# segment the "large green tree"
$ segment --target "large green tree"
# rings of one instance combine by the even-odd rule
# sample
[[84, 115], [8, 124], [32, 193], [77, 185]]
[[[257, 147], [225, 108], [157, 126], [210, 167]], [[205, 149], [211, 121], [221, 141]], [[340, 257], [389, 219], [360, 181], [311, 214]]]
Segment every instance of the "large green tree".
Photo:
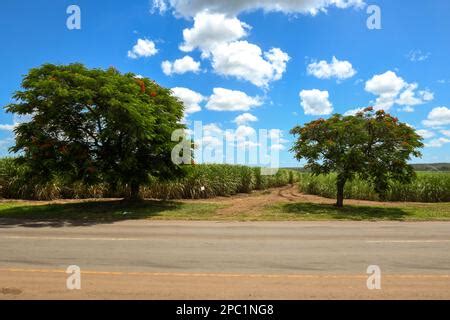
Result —
[[183, 116], [183, 104], [171, 95], [171, 91], [146, 78], [138, 78], [133, 73], [121, 74], [115, 69], [89, 69], [81, 64], [59, 65], [46, 64], [38, 68], [31, 69], [22, 81], [22, 89], [14, 94], [15, 102], [5, 107], [7, 111], [30, 118], [28, 122], [21, 123], [15, 130], [16, 144], [10, 149], [19, 154], [18, 161], [26, 164], [32, 177], [42, 180], [50, 179], [54, 174], [60, 174], [69, 179], [89, 183], [102, 181], [109, 183], [113, 187], [119, 184], [127, 186], [129, 191], [128, 198], [135, 199], [139, 197], [139, 188], [152, 175], [158, 177], [169, 177], [177, 174], [182, 170], [171, 161], [171, 151], [176, 142], [171, 142], [171, 135], [174, 130], [185, 128], [180, 122]]
[[412, 156], [421, 157], [420, 149], [423, 145], [421, 138], [414, 129], [381, 110], [375, 111], [370, 107], [352, 116], [343, 116], [337, 113], [326, 120], [320, 119], [292, 129], [290, 133], [296, 136], [296, 140], [291, 150], [298, 160], [306, 159], [308, 167], [314, 175], [327, 174], [333, 172], [337, 173], [337, 206], [342, 208], [344, 199], [344, 191], [345, 183], [356, 177], [369, 181], [373, 185], [376, 192], [383, 197], [389, 186], [389, 180], [397, 180], [408, 184], [414, 176], [414, 170], [408, 163]]

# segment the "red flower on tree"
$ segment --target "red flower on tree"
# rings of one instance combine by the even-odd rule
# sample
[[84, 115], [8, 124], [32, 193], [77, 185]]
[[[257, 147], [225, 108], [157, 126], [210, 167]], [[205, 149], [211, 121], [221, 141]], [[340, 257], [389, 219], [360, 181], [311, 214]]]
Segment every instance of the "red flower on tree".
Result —
[[142, 93], [144, 93], [146, 89], [144, 81], [140, 80], [141, 79], [136, 79], [136, 83], [140, 86], [141, 92]]

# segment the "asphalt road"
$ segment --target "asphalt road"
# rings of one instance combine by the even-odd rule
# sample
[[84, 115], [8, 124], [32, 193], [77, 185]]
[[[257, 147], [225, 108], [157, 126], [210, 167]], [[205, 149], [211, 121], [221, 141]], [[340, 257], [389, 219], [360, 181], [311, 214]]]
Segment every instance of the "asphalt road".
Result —
[[[29, 298], [111, 298], [132, 299], [136, 298], [163, 299], [334, 299], [342, 298], [353, 299], [365, 298], [384, 299], [408, 298], [419, 299], [450, 299], [450, 222], [425, 222], [417, 223], [395, 222], [199, 222], [129, 221], [108, 224], [91, 224], [25, 223], [9, 220], [0, 220], [0, 298], [12, 299]], [[70, 265], [81, 267], [82, 290], [67, 290], [65, 269]], [[366, 269], [371, 264], [381, 268], [381, 290], [368, 290]]]

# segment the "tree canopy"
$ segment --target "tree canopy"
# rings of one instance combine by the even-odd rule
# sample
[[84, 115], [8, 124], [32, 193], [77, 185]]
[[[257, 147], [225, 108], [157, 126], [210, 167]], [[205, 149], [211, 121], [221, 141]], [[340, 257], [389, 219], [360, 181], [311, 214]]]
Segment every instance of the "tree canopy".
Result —
[[344, 116], [336, 114], [326, 120], [320, 119], [292, 129], [290, 133], [298, 138], [291, 149], [297, 160], [305, 159], [307, 163], [306, 167], [315, 175], [337, 172], [337, 206], [342, 208], [343, 204], [345, 183], [357, 176], [372, 183], [376, 192], [382, 197], [388, 189], [390, 180], [396, 180], [409, 183], [415, 174], [413, 168], [408, 163], [412, 156], [421, 157], [420, 149], [423, 145], [421, 137], [409, 126], [381, 110], [377, 111], [370, 107], [354, 115]]
[[51, 178], [54, 173], [62, 174], [72, 180], [90, 183], [103, 181], [115, 186], [120, 183], [129, 186], [130, 199], [138, 197], [139, 187], [152, 175], [156, 177], [169, 177], [180, 172], [179, 167], [171, 162], [171, 151], [176, 143], [171, 141], [171, 135], [174, 130], [186, 128], [181, 122], [183, 116], [184, 106], [179, 100], [172, 96], [171, 91], [146, 78], [138, 78], [133, 73], [122, 74], [115, 69], [89, 69], [81, 64], [60, 65], [46, 64], [38, 68], [31, 69], [22, 82], [22, 89], [14, 94], [15, 102], [5, 107], [7, 111], [25, 116], [31, 120], [20, 124], [15, 128], [16, 142], [10, 150], [19, 154], [18, 161], [26, 163], [32, 177], [43, 180]]

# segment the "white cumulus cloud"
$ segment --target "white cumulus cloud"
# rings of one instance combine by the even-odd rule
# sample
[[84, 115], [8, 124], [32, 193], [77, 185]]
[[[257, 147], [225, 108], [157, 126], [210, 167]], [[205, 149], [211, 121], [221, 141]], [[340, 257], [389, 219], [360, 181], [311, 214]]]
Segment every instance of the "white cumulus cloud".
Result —
[[327, 115], [332, 113], [333, 107], [329, 100], [329, 95], [328, 91], [321, 91], [317, 89], [311, 90], [302, 90], [299, 94], [301, 101], [301, 106], [303, 107], [305, 115]]
[[270, 148], [272, 149], [270, 150], [276, 150], [281, 151], [285, 149], [285, 146], [281, 144], [272, 144]]
[[201, 108], [200, 103], [204, 101], [206, 99], [199, 93], [194, 91], [187, 88], [181, 87], [175, 87], [171, 89], [173, 93], [173, 95], [183, 102], [183, 103], [185, 107], [185, 112], [186, 114], [190, 114], [201, 111]]
[[375, 109], [389, 110], [392, 106], [396, 104], [404, 107], [404, 111], [412, 112], [413, 111], [412, 107], [418, 105], [431, 101], [434, 97], [433, 93], [427, 90], [422, 90], [416, 93], [418, 87], [418, 83], [409, 83], [392, 71], [388, 71], [382, 74], [376, 75], [366, 82], [365, 89], [368, 92], [378, 96], [375, 101]]
[[204, 126], [203, 127], [203, 131], [205, 135], [219, 135], [223, 133], [223, 130], [215, 123], [211, 123]]
[[450, 139], [441, 137], [441, 138], [434, 139], [425, 144], [426, 147], [437, 148], [441, 147], [445, 144], [450, 143]]
[[325, 79], [336, 78], [339, 80], [344, 80], [352, 77], [356, 74], [356, 70], [353, 68], [352, 64], [348, 61], [341, 61], [337, 59], [334, 55], [330, 63], [324, 60], [318, 62], [314, 62], [308, 65], [307, 70], [308, 74], [312, 75], [320, 79]]
[[232, 42], [245, 37], [250, 26], [234, 17], [228, 17], [224, 14], [218, 13], [214, 14], [206, 12], [199, 12], [194, 18], [194, 24], [192, 28], [184, 29], [183, 32], [184, 43], [180, 44], [180, 50], [187, 52], [190, 52], [197, 48], [201, 50], [203, 57], [208, 57], [210, 53], [218, 44]]
[[387, 71], [386, 73], [375, 76], [366, 82], [365, 89], [366, 91], [378, 96], [376, 100], [376, 108], [381, 109], [388, 110], [394, 105], [396, 97], [398, 96], [400, 92], [407, 84], [402, 78], [397, 76], [395, 72]]
[[328, 8], [335, 7], [343, 9], [351, 7], [362, 8], [365, 4], [363, 0], [153, 0], [153, 8], [165, 13], [170, 7], [177, 16], [189, 17], [193, 17], [199, 12], [206, 10], [210, 12], [221, 13], [229, 15], [238, 15], [239, 13], [258, 10], [262, 10], [266, 12], [281, 12], [287, 14], [297, 14], [295, 13], [315, 15], [321, 12], [326, 12]]
[[273, 48], [263, 54], [262, 49], [258, 46], [245, 41], [238, 41], [234, 42], [218, 44], [213, 51], [212, 64], [214, 71], [220, 75], [229, 76], [233, 76], [239, 79], [246, 80], [259, 87], [266, 87], [272, 81], [279, 80], [286, 69], [286, 64], [290, 59], [287, 53], [278, 48]]
[[241, 125], [235, 130], [236, 139], [240, 140], [246, 137], [252, 136], [256, 135], [256, 130], [249, 126]]
[[269, 138], [272, 139], [277, 140], [281, 143], [286, 143], [289, 141], [283, 138], [284, 134], [282, 130], [280, 129], [270, 129], [268, 133]]
[[171, 62], [167, 60], [162, 62], [161, 66], [162, 68], [163, 73], [167, 75], [178, 74], [183, 74], [188, 72], [192, 72], [197, 73], [200, 71], [200, 62], [195, 61], [192, 57], [188, 56], [185, 56], [184, 58], [178, 59], [173, 62]]
[[438, 127], [446, 125], [450, 125], [450, 109], [444, 106], [442, 107], [437, 107], [431, 110], [431, 111], [428, 115], [427, 119], [423, 121], [423, 124], [428, 127]]
[[396, 101], [397, 105], [412, 106], [418, 105], [433, 100], [434, 98], [434, 94], [427, 90], [425, 90], [419, 91], [417, 95], [415, 91], [416, 91], [418, 87], [418, 83], [413, 83], [407, 85], [405, 90], [401, 93], [399, 97]]
[[5, 131], [13, 131], [18, 124], [16, 123], [14, 124], [0, 124], [0, 130]]
[[138, 39], [136, 44], [134, 45], [132, 49], [128, 51], [128, 57], [133, 59], [137, 59], [143, 57], [149, 57], [155, 55], [158, 51], [153, 41], [146, 39]]
[[352, 109], [345, 112], [344, 115], [345, 116], [354, 116], [358, 113], [363, 111], [365, 109], [363, 108], [355, 108], [357, 109]]
[[[286, 69], [286, 65], [290, 58], [287, 53], [278, 48], [272, 48], [265, 52], [258, 46], [241, 39], [247, 36], [251, 26], [241, 21], [237, 18], [221, 13], [212, 13], [208, 11], [202, 11], [195, 15], [193, 27], [184, 29], [183, 34], [184, 42], [180, 45], [180, 49], [186, 52], [190, 52], [196, 49], [200, 50], [203, 59], [209, 59], [211, 63], [213, 71], [217, 74], [227, 77], [235, 77], [241, 80], [248, 81], [259, 87], [267, 87], [270, 82], [281, 79]], [[163, 70], [170, 72], [172, 66], [166, 61], [163, 66]]]
[[416, 131], [418, 135], [419, 135], [423, 138], [425, 139], [429, 139], [435, 136], [435, 133], [429, 130], [423, 129]]
[[259, 97], [253, 97], [249, 96], [245, 93], [240, 91], [232, 90], [221, 88], [214, 88], [213, 93], [208, 100], [206, 107], [207, 109], [217, 111], [247, 111], [254, 107], [260, 106], [263, 103]]
[[249, 113], [243, 113], [235, 118], [234, 121], [237, 125], [244, 125], [250, 122], [254, 122], [258, 121], [258, 118], [255, 116]]

